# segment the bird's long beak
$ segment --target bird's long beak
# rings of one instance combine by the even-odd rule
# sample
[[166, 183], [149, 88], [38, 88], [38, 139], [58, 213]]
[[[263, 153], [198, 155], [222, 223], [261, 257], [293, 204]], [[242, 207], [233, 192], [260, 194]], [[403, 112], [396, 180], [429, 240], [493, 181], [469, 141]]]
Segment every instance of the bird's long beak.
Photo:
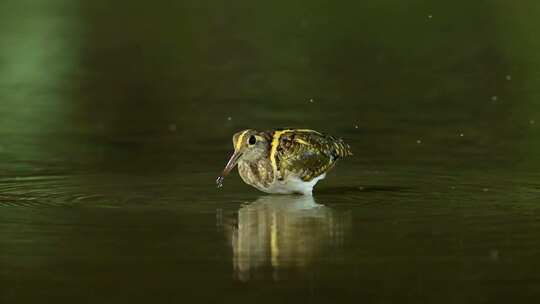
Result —
[[237, 164], [239, 159], [242, 155], [242, 153], [235, 151], [227, 163], [222, 173], [222, 175], [217, 178], [216, 182], [218, 186], [218, 187], [222, 187], [223, 181], [224, 179]]

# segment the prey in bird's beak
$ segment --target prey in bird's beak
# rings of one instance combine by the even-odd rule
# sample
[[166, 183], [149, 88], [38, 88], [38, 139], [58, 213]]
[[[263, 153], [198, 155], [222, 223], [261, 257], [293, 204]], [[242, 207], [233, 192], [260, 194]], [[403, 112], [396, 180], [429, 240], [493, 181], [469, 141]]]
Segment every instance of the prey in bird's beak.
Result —
[[235, 151], [230, 158], [225, 167], [221, 175], [216, 179], [216, 183], [219, 189], [223, 186], [223, 182], [225, 178], [236, 165], [237, 165], [238, 161], [242, 155], [243, 154], [239, 151]]

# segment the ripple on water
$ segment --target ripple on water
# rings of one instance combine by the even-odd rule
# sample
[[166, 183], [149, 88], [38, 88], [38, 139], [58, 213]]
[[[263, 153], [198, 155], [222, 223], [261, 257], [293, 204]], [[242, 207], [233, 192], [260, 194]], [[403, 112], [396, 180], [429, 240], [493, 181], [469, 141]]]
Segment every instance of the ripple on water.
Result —
[[91, 186], [86, 183], [81, 182], [80, 177], [74, 176], [40, 176], [36, 177], [12, 178], [5, 178], [0, 180], [0, 208], [35, 208], [58, 207], [83, 206], [97, 206], [106, 207], [122, 205], [126, 203], [126, 199], [122, 199], [107, 188], [106, 184], [95, 184]]
[[[39, 176], [19, 178], [0, 178], [0, 208], [14, 208], [79, 207], [114, 208], [160, 206], [168, 205], [174, 207], [191, 205], [181, 202], [188, 201], [192, 203], [202, 200], [211, 200], [211, 196], [200, 196], [201, 188], [208, 185], [203, 184], [195, 189], [191, 184], [183, 185], [175, 177], [167, 176], [142, 176], [106, 174], [102, 175], [73, 175]], [[214, 191], [213, 185], [208, 187]], [[190, 199], [185, 198], [190, 194]]]

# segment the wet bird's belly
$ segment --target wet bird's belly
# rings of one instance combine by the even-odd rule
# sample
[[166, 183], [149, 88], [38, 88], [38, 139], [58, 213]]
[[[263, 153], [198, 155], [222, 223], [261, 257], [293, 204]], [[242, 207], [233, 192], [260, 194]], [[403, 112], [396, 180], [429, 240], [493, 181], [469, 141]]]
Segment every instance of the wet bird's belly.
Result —
[[282, 181], [278, 180], [271, 184], [269, 188], [265, 192], [269, 193], [288, 194], [298, 194], [311, 195], [313, 188], [319, 180], [324, 179], [326, 173], [314, 178], [310, 181], [304, 181], [300, 178], [294, 175], [290, 175]]
[[254, 187], [263, 192], [275, 194], [306, 194], [311, 195], [313, 188], [318, 181], [324, 178], [326, 174], [323, 174], [308, 181], [304, 181], [299, 177], [293, 174], [289, 174], [281, 180], [276, 178], [274, 180], [274, 173], [271, 164], [268, 162], [261, 161], [254, 163], [242, 162], [238, 164], [239, 173], [244, 182]]

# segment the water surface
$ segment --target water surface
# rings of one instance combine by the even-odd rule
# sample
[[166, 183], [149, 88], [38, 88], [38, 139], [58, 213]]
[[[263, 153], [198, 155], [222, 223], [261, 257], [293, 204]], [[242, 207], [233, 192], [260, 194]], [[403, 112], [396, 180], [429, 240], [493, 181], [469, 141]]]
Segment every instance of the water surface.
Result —
[[[137, 303], [159, 302], [316, 303], [343, 302], [388, 303], [531, 303], [540, 298], [539, 129], [539, 43], [533, 37], [539, 6], [530, 0], [513, 5], [504, 1], [439, 3], [413, 0], [405, 4], [375, 1], [341, 4], [314, 0], [301, 5], [219, 1], [127, 2], [50, 0], [36, 1], [5, 1], [0, 4], [0, 299], [2, 303], [70, 302]], [[356, 156], [342, 161], [317, 187], [313, 197], [266, 195], [242, 183], [236, 172], [226, 179], [223, 188], [217, 189], [214, 182], [232, 149], [231, 134], [246, 127], [264, 129], [287, 126], [312, 128], [342, 137], [351, 145]]]

